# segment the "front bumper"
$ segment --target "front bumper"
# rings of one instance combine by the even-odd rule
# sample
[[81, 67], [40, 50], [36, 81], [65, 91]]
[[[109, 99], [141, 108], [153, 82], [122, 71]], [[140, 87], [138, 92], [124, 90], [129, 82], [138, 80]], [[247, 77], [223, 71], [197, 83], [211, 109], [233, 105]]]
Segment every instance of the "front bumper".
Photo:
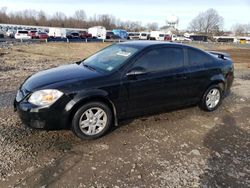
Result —
[[70, 100], [68, 97], [64, 96], [57, 101], [52, 106], [44, 108], [40, 108], [30, 103], [26, 100], [25, 99], [20, 101], [16, 98], [14, 101], [14, 108], [17, 112], [22, 122], [29, 127], [37, 129], [51, 130], [55, 130], [68, 129], [70, 126], [70, 112], [66, 111], [65, 107]]

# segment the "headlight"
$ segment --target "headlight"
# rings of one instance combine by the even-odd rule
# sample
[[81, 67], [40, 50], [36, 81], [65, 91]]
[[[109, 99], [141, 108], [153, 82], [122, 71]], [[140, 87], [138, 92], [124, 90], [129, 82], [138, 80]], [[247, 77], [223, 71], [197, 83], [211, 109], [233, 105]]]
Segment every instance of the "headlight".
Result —
[[41, 90], [37, 91], [32, 94], [31, 95], [28, 100], [31, 103], [35, 105], [44, 107], [45, 106], [49, 106], [51, 105], [59, 99], [63, 94], [63, 93], [57, 90], [51, 89], [44, 89], [46, 90]]

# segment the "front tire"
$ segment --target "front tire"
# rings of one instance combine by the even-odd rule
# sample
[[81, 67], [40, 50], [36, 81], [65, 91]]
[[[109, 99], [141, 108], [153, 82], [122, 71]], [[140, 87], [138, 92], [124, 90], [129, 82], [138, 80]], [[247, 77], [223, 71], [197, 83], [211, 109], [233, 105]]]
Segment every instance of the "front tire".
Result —
[[210, 112], [216, 110], [218, 108], [222, 101], [222, 91], [221, 87], [217, 85], [212, 85], [214, 86], [210, 86], [206, 91], [203, 96], [199, 106], [200, 106], [201, 109]]
[[72, 130], [76, 136], [82, 139], [95, 139], [100, 137], [104, 135], [110, 128], [112, 124], [112, 119], [113, 119], [111, 110], [110, 109], [106, 104], [99, 102], [91, 102], [84, 105], [76, 111], [72, 121]]

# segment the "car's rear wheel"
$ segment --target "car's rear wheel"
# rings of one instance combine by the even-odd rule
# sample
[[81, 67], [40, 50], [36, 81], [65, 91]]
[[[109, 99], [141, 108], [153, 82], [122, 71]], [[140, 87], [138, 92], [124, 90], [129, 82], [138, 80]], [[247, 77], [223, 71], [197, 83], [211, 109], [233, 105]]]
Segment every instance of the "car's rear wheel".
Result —
[[209, 87], [204, 94], [200, 104], [201, 109], [202, 109], [206, 111], [213, 111], [217, 109], [221, 103], [222, 99], [222, 91], [221, 87], [217, 85], [212, 85], [214, 86]]
[[112, 122], [112, 113], [110, 109], [106, 104], [99, 102], [91, 102], [84, 105], [76, 111], [76, 112], [73, 118], [72, 125], [72, 129], [76, 136], [77, 136], [82, 139], [93, 139], [98, 138], [102, 136], [108, 131], [111, 126]]

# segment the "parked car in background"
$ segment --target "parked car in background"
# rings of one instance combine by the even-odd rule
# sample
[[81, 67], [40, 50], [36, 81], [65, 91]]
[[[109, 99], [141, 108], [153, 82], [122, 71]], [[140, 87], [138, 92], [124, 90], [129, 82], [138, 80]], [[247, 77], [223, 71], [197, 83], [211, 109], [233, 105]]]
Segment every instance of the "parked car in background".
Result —
[[15, 34], [15, 39], [31, 39], [31, 36], [28, 35], [28, 31], [26, 30], [17, 30]]
[[182, 35], [172, 35], [172, 41], [191, 41], [193, 40]]
[[119, 39], [121, 38], [113, 33], [114, 32], [109, 31], [106, 33], [106, 39]]
[[96, 27], [92, 27], [88, 29], [88, 33], [89, 33], [91, 34], [93, 38], [100, 39], [104, 39], [102, 40], [106, 39], [106, 34], [107, 32], [105, 27], [101, 26], [94, 26]]
[[37, 30], [29, 30], [28, 33], [29, 37], [30, 35], [32, 39], [36, 38], [36, 34]]
[[85, 39], [92, 38], [92, 34], [91, 34], [86, 31], [79, 31], [79, 36], [81, 39]]
[[75, 32], [70, 32], [66, 34], [66, 37], [69, 39], [79, 39], [80, 37], [79, 33], [74, 31]]
[[142, 40], [149, 40], [150, 34], [151, 33], [145, 32], [140, 32], [139, 39]]
[[4, 34], [1, 30], [0, 33], [0, 38], [4, 38]]
[[234, 76], [233, 61], [226, 55], [219, 52], [206, 52], [190, 46], [180, 44], [148, 41], [135, 41], [115, 44], [107, 47], [86, 59], [70, 65], [66, 65], [40, 72], [26, 79], [21, 85], [18, 91], [14, 102], [14, 106], [23, 122], [32, 128], [53, 130], [62, 129], [70, 129], [79, 137], [83, 139], [94, 139], [104, 135], [114, 125], [118, 125], [119, 121], [125, 119], [144, 115], [160, 113], [168, 110], [193, 105], [199, 105], [200, 108], [206, 111], [213, 111], [217, 109], [221, 103], [223, 98], [230, 91]]
[[112, 31], [115, 35], [120, 37], [122, 39], [127, 39], [128, 37], [128, 32], [126, 30], [118, 29], [113, 29]]
[[49, 37], [47, 33], [45, 32], [36, 32], [35, 37], [38, 39], [48, 39]]
[[66, 33], [67, 35], [66, 29], [62, 28], [49, 28], [49, 34], [48, 32], [49, 37], [54, 38], [66, 38]]
[[16, 31], [13, 29], [8, 29], [6, 33], [6, 36], [11, 38], [15, 38], [14, 37]]
[[167, 34], [166, 34], [164, 38], [165, 41], [172, 41], [172, 36]]
[[150, 34], [150, 40], [164, 41], [165, 37], [165, 33], [164, 33], [160, 31], [151, 31]]
[[199, 41], [204, 42], [208, 42], [208, 36], [206, 35], [190, 35], [190, 37], [189, 38], [193, 41]]
[[139, 40], [140, 38], [140, 33], [138, 32], [129, 32], [128, 35], [128, 39], [131, 40]]

